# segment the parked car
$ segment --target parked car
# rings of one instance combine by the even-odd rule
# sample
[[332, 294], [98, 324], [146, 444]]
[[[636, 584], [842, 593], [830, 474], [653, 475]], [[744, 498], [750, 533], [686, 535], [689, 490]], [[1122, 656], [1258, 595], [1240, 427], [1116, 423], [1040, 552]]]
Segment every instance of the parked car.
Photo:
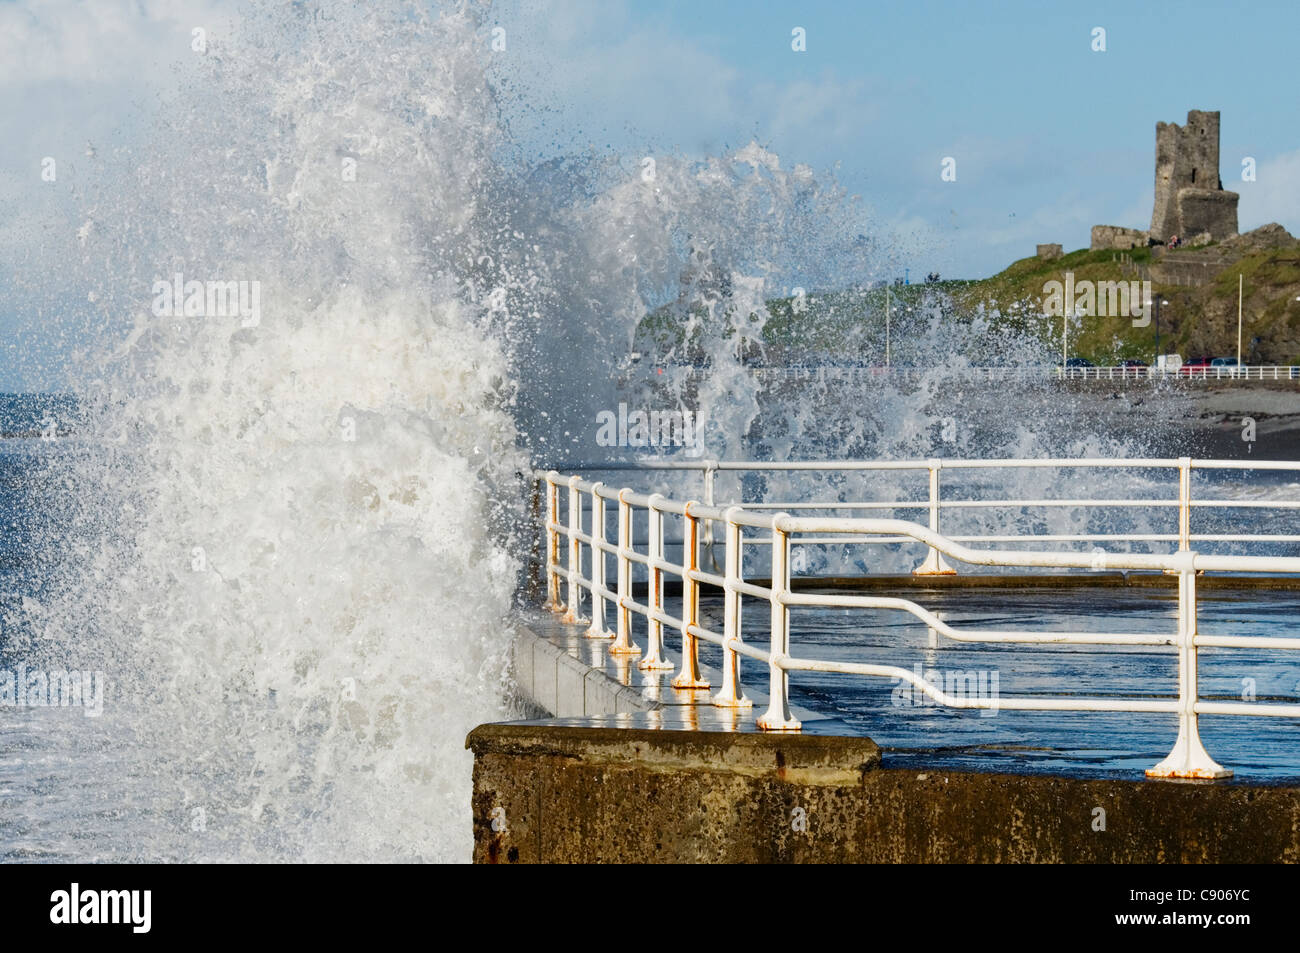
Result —
[[1217, 357], [1212, 359], [1211, 364], [1212, 367], [1234, 367], [1239, 366], [1236, 357]]
[[1183, 363], [1178, 373], [1182, 376], [1204, 375], [1209, 367], [1212, 365], [1213, 358], [1207, 356], [1195, 358]]
[[1085, 359], [1077, 357], [1072, 357], [1067, 359], [1064, 365], [1057, 365], [1057, 370], [1063, 378], [1079, 378], [1088, 379], [1088, 369], [1096, 367], [1093, 363]]
[[1120, 361], [1118, 366], [1125, 368], [1146, 368], [1150, 365], [1143, 361], [1138, 359], [1127, 359]]

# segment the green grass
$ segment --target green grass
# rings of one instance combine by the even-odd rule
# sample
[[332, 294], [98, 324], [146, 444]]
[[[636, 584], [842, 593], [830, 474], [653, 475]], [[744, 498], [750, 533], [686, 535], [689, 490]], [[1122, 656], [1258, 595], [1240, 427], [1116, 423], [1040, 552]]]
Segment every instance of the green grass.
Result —
[[[938, 305], [944, 321], [970, 321], [975, 314], [993, 315], [993, 325], [1037, 336], [1051, 353], [1059, 353], [1062, 319], [1043, 316], [1044, 284], [1073, 272], [1076, 281], [1132, 281], [1141, 278], [1133, 266], [1155, 266], [1150, 249], [1140, 248], [1128, 252], [1077, 250], [1051, 261], [1028, 256], [989, 278], [809, 294], [798, 311], [792, 298], [773, 299], [766, 302], [770, 317], [760, 333], [757, 314], [740, 318], [716, 308], [712, 319], [699, 307], [683, 316], [666, 307], [646, 316], [637, 332], [636, 349], [667, 359], [696, 360], [739, 335], [764, 347], [773, 361], [796, 359], [800, 352], [883, 355], [884, 313], [887, 294], [899, 341], [924, 305]], [[1160, 353], [1227, 354], [1235, 352], [1238, 274], [1245, 276], [1245, 339], [1260, 338], [1256, 356], [1260, 363], [1297, 363], [1300, 343], [1300, 247], [1250, 253], [1223, 268], [1211, 284], [1197, 288], [1153, 283], [1152, 294], [1169, 303], [1159, 308]], [[1104, 365], [1130, 358], [1151, 361], [1156, 353], [1156, 325], [1134, 327], [1131, 317], [1084, 317], [1073, 320], [1069, 333], [1069, 353]], [[997, 344], [976, 341], [968, 353], [972, 361], [988, 360]], [[1121, 255], [1134, 265], [1120, 262]]]

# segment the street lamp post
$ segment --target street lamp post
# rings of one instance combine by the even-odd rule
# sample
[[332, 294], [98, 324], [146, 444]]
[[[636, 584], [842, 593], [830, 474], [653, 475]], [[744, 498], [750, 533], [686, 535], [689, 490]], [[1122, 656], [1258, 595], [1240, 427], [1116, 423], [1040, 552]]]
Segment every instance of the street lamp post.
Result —
[[1238, 325], [1236, 367], [1233, 374], [1234, 378], [1238, 376], [1241, 370], [1242, 364], [1242, 299], [1244, 280], [1244, 276], [1239, 273]]
[[1155, 359], [1154, 363], [1158, 365], [1161, 354], [1160, 345], [1160, 326], [1159, 322], [1160, 310], [1161, 305], [1167, 305], [1170, 303], [1158, 296], [1153, 300], [1154, 310], [1155, 336]]
[[1155, 363], [1158, 363], [1160, 355], [1159, 330], [1159, 316], [1160, 300], [1158, 296], [1154, 302], [1155, 341]]
[[1061, 373], [1062, 379], [1066, 378], [1068, 369], [1067, 366], [1068, 359], [1067, 354], [1068, 326], [1069, 308], [1063, 308], [1062, 355]]

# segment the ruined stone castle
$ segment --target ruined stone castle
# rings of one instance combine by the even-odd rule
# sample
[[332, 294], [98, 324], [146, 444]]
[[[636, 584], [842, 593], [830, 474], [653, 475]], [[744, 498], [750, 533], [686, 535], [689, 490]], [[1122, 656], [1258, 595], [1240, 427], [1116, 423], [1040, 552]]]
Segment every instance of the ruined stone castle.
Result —
[[1162, 244], [1176, 235], [1186, 245], [1200, 245], [1234, 236], [1238, 233], [1238, 193], [1223, 190], [1219, 171], [1220, 112], [1193, 110], [1188, 113], [1186, 126], [1161, 122], [1156, 127], [1155, 198], [1150, 228], [1146, 231], [1116, 226], [1097, 225], [1092, 228], [1090, 247], [1094, 250], [1145, 247], [1149, 239]]

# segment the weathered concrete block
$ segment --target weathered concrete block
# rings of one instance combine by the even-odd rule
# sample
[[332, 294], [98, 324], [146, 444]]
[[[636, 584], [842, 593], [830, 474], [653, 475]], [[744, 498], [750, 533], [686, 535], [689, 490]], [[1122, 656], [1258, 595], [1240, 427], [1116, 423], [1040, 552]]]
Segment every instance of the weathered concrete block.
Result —
[[[1300, 787], [1078, 779], [883, 768], [879, 747], [862, 737], [525, 725], [483, 725], [466, 740], [475, 755], [473, 809], [476, 862], [780, 862], [1247, 863], [1300, 861]], [[504, 809], [505, 826], [492, 830], [496, 808]]]
[[1061, 244], [1037, 244], [1036, 249], [1037, 257], [1042, 260], [1055, 260], [1063, 257], [1063, 248]]
[[562, 652], [548, 642], [535, 638], [531, 638], [533, 659], [533, 701], [547, 711], [554, 713], [557, 699], [556, 678], [556, 665]]
[[592, 668], [586, 674], [584, 689], [585, 694], [584, 715], [602, 715], [616, 713], [616, 697], [620, 686], [609, 678], [602, 670]]
[[555, 707], [549, 709], [557, 717], [583, 716], [586, 712], [586, 678], [591, 669], [581, 661], [565, 653], [560, 655], [556, 661], [556, 692]]
[[624, 687], [603, 664], [605, 650], [602, 643], [576, 638], [560, 644], [538, 634], [527, 626], [520, 626], [511, 647], [516, 686], [525, 699], [557, 717], [604, 716], [624, 712], [646, 712], [660, 707], [657, 702], [643, 697], [639, 690]]
[[659, 707], [659, 703], [647, 699], [641, 694], [640, 690], [626, 686], [621, 686], [616, 690], [615, 701], [615, 713], [624, 713], [646, 711]]
[[533, 679], [533, 659], [535, 639], [529, 634], [519, 633], [511, 644], [511, 653], [513, 673], [518, 690], [524, 695], [531, 698], [534, 694]]

